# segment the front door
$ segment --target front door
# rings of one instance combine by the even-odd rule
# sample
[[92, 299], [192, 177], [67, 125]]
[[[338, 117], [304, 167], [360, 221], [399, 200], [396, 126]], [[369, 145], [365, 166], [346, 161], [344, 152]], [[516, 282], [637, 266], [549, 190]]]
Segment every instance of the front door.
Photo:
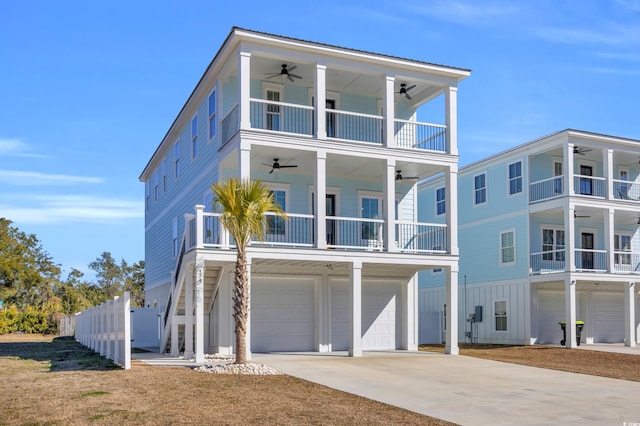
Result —
[[585, 176], [593, 176], [593, 167], [585, 165], [580, 165], [580, 194], [585, 195], [593, 195], [593, 179]]
[[[326, 241], [328, 245], [335, 245], [336, 238], [335, 234], [336, 230], [336, 220], [327, 220], [326, 225]], [[326, 215], [327, 217], [336, 215], [336, 211], [335, 202], [336, 201], [335, 194], [326, 194]]]
[[593, 251], [594, 247], [594, 233], [582, 233], [582, 248], [581, 265], [582, 269], [594, 269], [594, 255]]
[[335, 138], [337, 133], [336, 132], [336, 112], [330, 112], [331, 110], [335, 110], [336, 106], [336, 101], [332, 99], [326, 99], [326, 129], [327, 137]]

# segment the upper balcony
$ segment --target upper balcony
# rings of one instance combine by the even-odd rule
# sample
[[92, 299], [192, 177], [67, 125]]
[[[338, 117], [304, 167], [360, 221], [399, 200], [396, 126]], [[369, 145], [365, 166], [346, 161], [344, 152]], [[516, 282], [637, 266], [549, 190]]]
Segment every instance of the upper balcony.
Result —
[[222, 113], [216, 115], [220, 121], [220, 147], [227, 145], [239, 131], [247, 130], [298, 137], [303, 144], [305, 140], [320, 140], [328, 142], [371, 144], [395, 149], [428, 151], [439, 154], [457, 155], [457, 82], [469, 75], [468, 71], [385, 58], [385, 67], [380, 65], [381, 59], [372, 57], [371, 62], [324, 57], [322, 63], [283, 52], [276, 56], [253, 47], [249, 52], [240, 52], [237, 63], [230, 62], [218, 85], [224, 95], [224, 100], [218, 100], [217, 109]]

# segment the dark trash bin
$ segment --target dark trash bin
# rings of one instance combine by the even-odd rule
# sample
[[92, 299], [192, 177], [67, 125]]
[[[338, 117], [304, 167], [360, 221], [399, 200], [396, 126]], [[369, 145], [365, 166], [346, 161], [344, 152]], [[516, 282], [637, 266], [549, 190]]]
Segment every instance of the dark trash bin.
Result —
[[[583, 329], [585, 323], [582, 321], [578, 320], [577, 322], [576, 320], [576, 339], [578, 347], [580, 345], [581, 337], [581, 333]], [[563, 338], [560, 343], [561, 345], [565, 345], [566, 341], [566, 322], [564, 321], [559, 322], [563, 333]]]

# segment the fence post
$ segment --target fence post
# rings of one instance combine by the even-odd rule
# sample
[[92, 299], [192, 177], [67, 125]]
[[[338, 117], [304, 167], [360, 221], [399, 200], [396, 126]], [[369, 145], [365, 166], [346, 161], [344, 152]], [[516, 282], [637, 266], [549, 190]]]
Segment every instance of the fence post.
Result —
[[131, 327], [130, 316], [131, 312], [130, 307], [130, 294], [128, 291], [124, 293], [123, 309], [124, 317], [124, 346], [125, 344], [124, 353], [124, 362], [123, 367], [127, 370], [131, 368]]

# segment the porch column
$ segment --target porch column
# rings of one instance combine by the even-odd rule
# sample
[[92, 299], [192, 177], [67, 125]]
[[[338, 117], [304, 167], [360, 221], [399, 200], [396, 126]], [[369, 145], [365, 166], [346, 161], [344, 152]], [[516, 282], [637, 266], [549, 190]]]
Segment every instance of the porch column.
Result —
[[397, 239], [395, 232], [396, 213], [395, 210], [396, 197], [395, 188], [395, 170], [396, 164], [394, 159], [387, 158], [385, 172], [383, 175], [383, 199], [385, 200], [383, 204], [384, 234], [384, 245], [389, 253], [397, 251], [396, 243]]
[[361, 323], [362, 319], [362, 262], [358, 261], [353, 261], [350, 277], [350, 288], [351, 326], [350, 332], [351, 334], [349, 354], [350, 357], [358, 357], [362, 356], [362, 327]]
[[607, 258], [606, 259], [607, 262], [606, 269], [609, 273], [615, 272], [615, 252], [614, 254], [615, 246], [614, 242], [615, 226], [615, 211], [612, 207], [608, 209], [608, 214], [605, 214], [605, 222], [604, 226], [605, 238], [605, 249]]
[[240, 129], [251, 129], [250, 112], [250, 67], [251, 53], [247, 52], [241, 51], [238, 61], [238, 92], [240, 120], [239, 125]]
[[458, 336], [458, 265], [457, 264], [446, 268], [446, 311], [446, 332], [445, 353], [452, 355], [459, 355]]
[[565, 309], [566, 335], [565, 348], [577, 348], [576, 324], [575, 326], [576, 318], [576, 281], [569, 278], [565, 279]]
[[196, 222], [195, 223], [196, 232], [195, 239], [195, 246], [199, 249], [203, 248], [203, 243], [204, 225], [203, 214], [205, 207], [204, 205], [196, 205], [195, 208], [196, 213], [195, 218]]
[[457, 201], [458, 171], [457, 165], [449, 167], [449, 173], [445, 173], [445, 200], [446, 204], [445, 208], [446, 212], [447, 234], [447, 251], [452, 255], [459, 256], [458, 237], [458, 205]]
[[225, 278], [222, 279], [218, 290], [218, 310], [214, 313], [218, 318], [216, 331], [217, 335], [217, 352], [223, 355], [232, 355], [234, 352], [234, 323], [232, 315], [233, 309], [233, 303], [232, 298], [234, 281], [234, 272], [225, 273]]
[[417, 274], [402, 287], [402, 310], [404, 318], [403, 322], [402, 349], [415, 351], [418, 350], [418, 327], [417, 292]]
[[240, 179], [244, 181], [250, 179], [250, 174], [251, 160], [250, 162], [251, 154], [251, 145], [242, 143], [240, 148], [239, 155], [239, 171], [238, 175]]
[[636, 332], [635, 299], [635, 282], [630, 282], [625, 287], [625, 298], [624, 302], [625, 314], [625, 346], [632, 347], [636, 346]]
[[564, 207], [564, 219], [565, 241], [565, 271], [571, 272], [576, 270], [575, 259], [575, 250], [576, 246], [575, 241], [575, 206], [570, 202], [569, 205]]
[[315, 136], [318, 139], [326, 140], [327, 136], [326, 129], [326, 65], [318, 63], [316, 66], [315, 89], [314, 93], [315, 99], [315, 104], [314, 115], [316, 132]]
[[383, 117], [384, 139], [382, 142], [387, 148], [395, 148], [396, 144], [394, 126], [395, 128], [395, 112], [394, 95], [395, 77], [387, 75], [385, 78], [385, 86], [383, 92]]
[[564, 153], [563, 170], [563, 174], [565, 181], [565, 185], [564, 194], [570, 196], [575, 195], [575, 191], [573, 179], [574, 169], [574, 144], [568, 143], [565, 148]]
[[185, 330], [184, 334], [185, 342], [184, 358], [189, 359], [194, 356], [193, 331], [193, 275], [194, 271], [193, 264], [188, 264], [185, 275], [185, 301], [184, 299], [185, 307], [184, 324]]
[[195, 321], [196, 325], [195, 330], [196, 334], [195, 339], [195, 363], [201, 363], [205, 362], [204, 351], [204, 282], [205, 264], [203, 259], [196, 259], [196, 289], [195, 300], [196, 304], [195, 309]]
[[314, 287], [315, 304], [316, 308], [315, 317], [315, 329], [316, 341], [315, 343], [316, 351], [321, 352], [327, 352], [331, 351], [331, 336], [330, 329], [331, 325], [330, 316], [330, 308], [331, 304], [329, 279], [327, 274], [323, 273], [316, 281]]
[[606, 198], [610, 200], [616, 199], [615, 198], [613, 180], [614, 179], [613, 154], [613, 149], [608, 149], [604, 151], [603, 166], [603, 170], [605, 179], [606, 191]]
[[[171, 357], [175, 357], [179, 356], [179, 326], [177, 320], [177, 315], [173, 315], [171, 325], [171, 338], [170, 353], [169, 353]], [[164, 352], [165, 348], [161, 348], [161, 351]]]
[[327, 227], [326, 210], [326, 151], [316, 151], [316, 169], [314, 185], [315, 185], [315, 213], [316, 217], [315, 224], [316, 246], [319, 249], [326, 249], [327, 245], [327, 235], [326, 231]]
[[457, 87], [454, 86], [450, 86], [445, 89], [445, 113], [446, 135], [446, 152], [451, 155], [458, 155], [457, 138]]

